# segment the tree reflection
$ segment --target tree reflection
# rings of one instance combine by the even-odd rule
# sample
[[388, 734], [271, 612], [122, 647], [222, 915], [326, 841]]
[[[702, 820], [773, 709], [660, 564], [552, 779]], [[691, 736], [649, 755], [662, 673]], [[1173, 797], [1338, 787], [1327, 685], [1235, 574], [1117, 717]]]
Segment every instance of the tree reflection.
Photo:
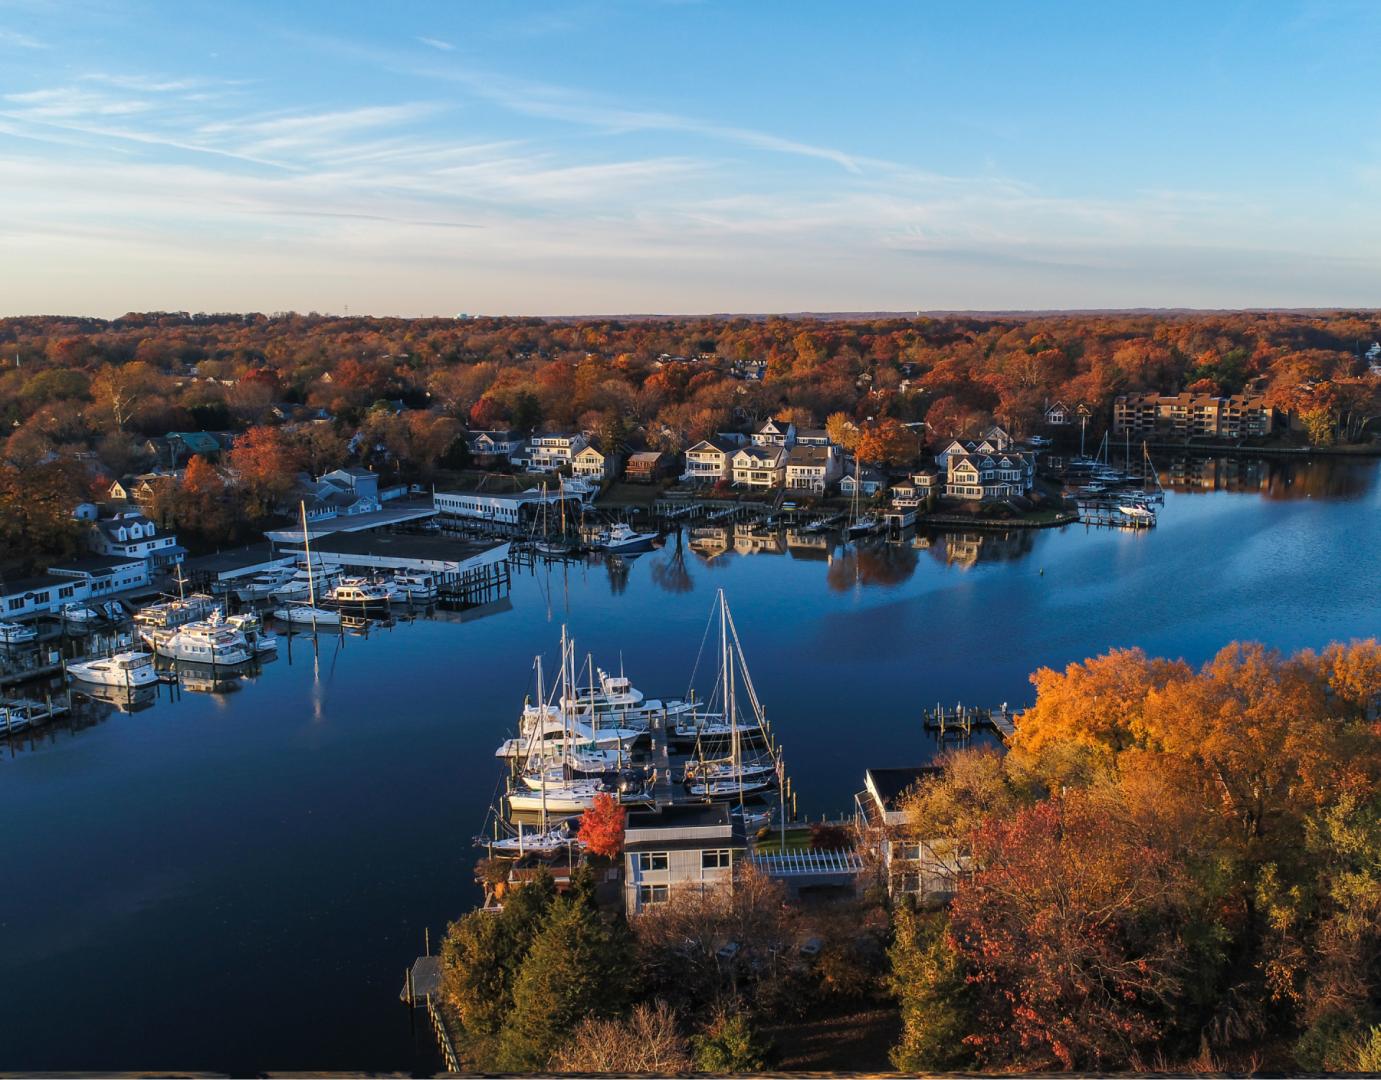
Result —
[[681, 594], [693, 591], [694, 583], [685, 561], [683, 545], [683, 533], [678, 529], [674, 548], [667, 558], [653, 564], [651, 570], [652, 581], [668, 593]]
[[914, 574], [918, 560], [917, 552], [911, 545], [902, 544], [878, 543], [865, 546], [846, 545], [840, 555], [830, 561], [826, 577], [828, 587], [836, 591], [844, 591], [856, 585], [873, 586], [893, 586], [909, 580]]

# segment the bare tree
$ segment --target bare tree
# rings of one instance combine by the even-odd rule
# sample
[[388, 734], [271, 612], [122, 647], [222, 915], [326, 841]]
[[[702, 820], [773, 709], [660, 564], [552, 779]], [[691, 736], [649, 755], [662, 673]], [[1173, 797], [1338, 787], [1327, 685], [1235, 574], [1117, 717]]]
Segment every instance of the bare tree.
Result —
[[643, 1003], [635, 1006], [629, 1018], [621, 1020], [602, 1020], [588, 1017], [577, 1026], [569, 1043], [555, 1054], [551, 1068], [559, 1072], [669, 1075], [690, 1070], [691, 1060], [687, 1043], [678, 1028], [676, 1014], [663, 1000], [651, 1005]]

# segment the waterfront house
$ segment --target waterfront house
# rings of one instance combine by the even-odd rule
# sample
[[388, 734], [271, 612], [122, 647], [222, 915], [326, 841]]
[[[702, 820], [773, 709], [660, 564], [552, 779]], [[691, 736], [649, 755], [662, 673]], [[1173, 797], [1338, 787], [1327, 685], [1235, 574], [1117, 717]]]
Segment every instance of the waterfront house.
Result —
[[523, 440], [518, 432], [508, 429], [470, 431], [467, 435], [467, 445], [472, 456], [486, 463], [493, 463], [497, 461], [509, 461], [511, 453]]
[[1066, 426], [1071, 422], [1072, 410], [1068, 409], [1063, 402], [1057, 400], [1047, 405], [1044, 411], [1044, 421], [1047, 425], [1056, 426]]
[[873, 497], [886, 486], [885, 476], [878, 469], [864, 465], [861, 470], [846, 471], [840, 482], [840, 493], [851, 498], [857, 488], [862, 497]]
[[1024, 495], [1034, 487], [1034, 462], [1029, 455], [1013, 451], [993, 453], [974, 451], [960, 454], [952, 452], [946, 454], [947, 461], [945, 496], [968, 501], [991, 502]]
[[57, 613], [65, 604], [99, 602], [120, 591], [145, 586], [150, 581], [148, 566], [145, 559], [98, 555], [53, 565], [45, 573], [22, 578], [0, 579], [0, 619], [10, 620], [21, 617]]
[[669, 805], [658, 810], [633, 810], [627, 814], [624, 841], [625, 910], [632, 916], [655, 904], [666, 902], [674, 892], [732, 887], [734, 867], [746, 854], [747, 842], [742, 823], [734, 821], [726, 804]]
[[713, 483], [729, 478], [731, 474], [731, 459], [737, 447], [728, 440], [718, 436], [709, 439], [701, 440], [686, 451], [686, 465], [683, 478], [692, 482]]
[[870, 768], [864, 774], [864, 790], [855, 794], [855, 824], [864, 844], [876, 854], [884, 875], [889, 894], [894, 898], [909, 896], [926, 903], [944, 902], [952, 896], [955, 878], [967, 862], [953, 855], [953, 842], [946, 840], [917, 838], [909, 822], [905, 807], [907, 796], [927, 780], [941, 774], [942, 770], [934, 766]]
[[731, 456], [732, 478], [735, 484], [751, 488], [768, 489], [780, 487], [784, 481], [787, 450], [781, 445], [750, 445], [739, 449]]
[[641, 451], [630, 454], [625, 471], [625, 477], [629, 482], [646, 483], [654, 483], [673, 473], [675, 469], [675, 455], [660, 451]]
[[794, 423], [779, 421], [770, 417], [751, 434], [751, 442], [757, 446], [777, 446], [789, 449], [796, 444], [796, 428]]
[[572, 475], [599, 483], [614, 476], [617, 459], [612, 455], [607, 455], [593, 444], [589, 444], [576, 453], [572, 461]]
[[588, 445], [590, 440], [585, 434], [577, 432], [557, 432], [531, 436], [529, 443], [531, 452], [530, 469], [541, 471], [553, 471], [572, 464], [575, 455]]
[[179, 544], [175, 534], [161, 532], [153, 521], [139, 511], [121, 511], [111, 516], [90, 522], [87, 534], [87, 546], [96, 554], [143, 562], [151, 573], [166, 571], [183, 560], [187, 550]]
[[[377, 474], [367, 469], [355, 465], [330, 471], [322, 475], [321, 480], [329, 483], [341, 490], [351, 492], [366, 502], [372, 502], [370, 509], [377, 510], [380, 506]], [[354, 512], [367, 512], [359, 510]]]
[[789, 451], [786, 464], [786, 486], [788, 490], [824, 494], [839, 478], [842, 471], [842, 465], [832, 445], [807, 444], [799, 442]]

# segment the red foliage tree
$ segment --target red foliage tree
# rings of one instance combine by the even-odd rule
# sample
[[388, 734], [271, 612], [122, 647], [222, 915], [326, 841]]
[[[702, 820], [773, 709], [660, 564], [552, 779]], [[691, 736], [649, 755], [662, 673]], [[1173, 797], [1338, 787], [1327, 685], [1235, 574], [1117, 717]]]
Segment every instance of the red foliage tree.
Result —
[[599, 793], [589, 811], [585, 811], [581, 819], [578, 835], [590, 853], [611, 858], [617, 857], [622, 851], [625, 826], [625, 810], [609, 794]]

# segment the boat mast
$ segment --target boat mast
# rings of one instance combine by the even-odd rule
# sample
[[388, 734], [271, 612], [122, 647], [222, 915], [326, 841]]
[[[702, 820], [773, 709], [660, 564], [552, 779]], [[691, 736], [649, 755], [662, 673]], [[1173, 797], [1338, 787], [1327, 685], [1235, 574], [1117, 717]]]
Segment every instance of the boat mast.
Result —
[[305, 500], [300, 500], [300, 510], [303, 529], [304, 549], [306, 556], [308, 577], [309, 599], [309, 608], [313, 633], [317, 631], [316, 616], [316, 605], [314, 581], [308, 528], [305, 510]]

